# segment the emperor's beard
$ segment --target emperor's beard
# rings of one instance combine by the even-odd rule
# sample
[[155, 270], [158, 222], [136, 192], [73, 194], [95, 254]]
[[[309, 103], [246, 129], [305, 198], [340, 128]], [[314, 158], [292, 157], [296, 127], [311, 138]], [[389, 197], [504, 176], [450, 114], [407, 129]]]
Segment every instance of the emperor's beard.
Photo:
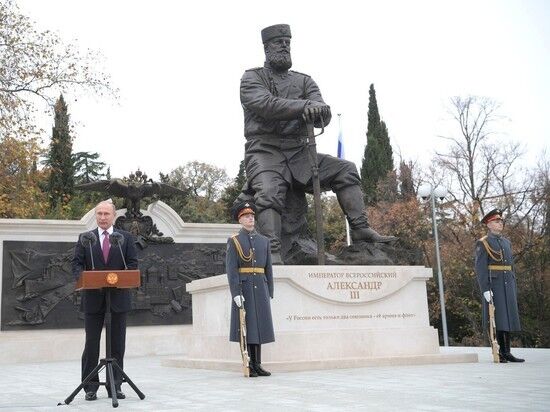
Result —
[[269, 64], [274, 70], [279, 71], [284, 71], [289, 70], [292, 66], [292, 62], [291, 58], [290, 53], [284, 52], [279, 52], [277, 53], [266, 53], [266, 57]]

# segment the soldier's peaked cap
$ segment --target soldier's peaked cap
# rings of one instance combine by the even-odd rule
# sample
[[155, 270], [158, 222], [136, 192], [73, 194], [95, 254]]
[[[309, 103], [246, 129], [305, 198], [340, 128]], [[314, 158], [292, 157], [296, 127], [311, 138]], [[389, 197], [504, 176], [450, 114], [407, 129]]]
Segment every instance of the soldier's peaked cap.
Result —
[[486, 224], [493, 220], [501, 218], [502, 220], [503, 212], [501, 209], [494, 209], [490, 211], [481, 219], [482, 224]]
[[245, 214], [249, 214], [250, 213], [255, 215], [257, 211], [257, 209], [253, 202], [245, 201], [247, 202], [241, 202], [234, 205], [233, 204], [232, 211], [232, 216], [237, 222], [241, 216]]
[[274, 25], [264, 28], [261, 32], [262, 42], [265, 43], [275, 38], [280, 37], [291, 37], [290, 25], [286, 24], [278, 24]]

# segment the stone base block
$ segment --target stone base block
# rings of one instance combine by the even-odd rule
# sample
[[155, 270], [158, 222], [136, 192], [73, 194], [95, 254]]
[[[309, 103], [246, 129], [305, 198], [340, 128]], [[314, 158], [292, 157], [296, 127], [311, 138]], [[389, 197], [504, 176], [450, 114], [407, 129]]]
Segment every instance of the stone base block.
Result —
[[[367, 367], [386, 366], [420, 365], [429, 364], [472, 363], [478, 363], [478, 353], [464, 353], [462, 354], [437, 354], [362, 358], [353, 358], [333, 359], [302, 361], [290, 361], [262, 362], [262, 365], [268, 370], [274, 372], [291, 372], [315, 370], [336, 369], [346, 369]], [[167, 367], [174, 367], [198, 369], [220, 370], [236, 372], [241, 372], [242, 368], [242, 364], [238, 361], [202, 359], [194, 359], [182, 357], [164, 359], [161, 364]]]
[[[282, 372], [309, 370], [351, 368], [373, 366], [406, 365], [444, 363], [478, 362], [477, 354], [439, 354], [437, 343], [437, 331], [430, 327], [412, 329], [342, 330], [337, 333], [333, 331], [322, 331], [298, 333], [278, 333], [276, 342], [262, 346], [262, 363], [270, 370]], [[237, 343], [229, 342], [227, 336], [202, 335], [192, 335], [190, 339], [191, 345], [187, 356], [170, 358], [163, 361], [164, 366], [235, 371], [241, 371], [241, 365], [239, 347]]]
[[[19, 331], [2, 332], [0, 336], [0, 364], [21, 363], [33, 363], [59, 361], [78, 360], [82, 356], [85, 340], [85, 333], [83, 329], [65, 330]], [[188, 353], [184, 350], [190, 346], [189, 340], [192, 329], [192, 325], [128, 327], [126, 341], [126, 356], [180, 355]], [[100, 348], [100, 357], [104, 357], [105, 345], [105, 330], [103, 330]]]

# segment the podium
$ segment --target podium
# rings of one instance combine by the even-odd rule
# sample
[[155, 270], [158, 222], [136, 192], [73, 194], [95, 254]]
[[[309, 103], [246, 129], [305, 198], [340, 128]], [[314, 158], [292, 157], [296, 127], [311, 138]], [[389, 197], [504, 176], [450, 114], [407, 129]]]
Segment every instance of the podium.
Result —
[[75, 290], [78, 291], [88, 289], [117, 288], [121, 289], [136, 288], [140, 286], [141, 279], [139, 270], [94, 270], [92, 271], [83, 271], [78, 281], [77, 282]]
[[102, 359], [96, 367], [81, 383], [64, 402], [67, 406], [74, 398], [93, 377], [104, 369], [106, 370], [106, 382], [99, 382], [99, 385], [109, 386], [113, 407], [118, 407], [118, 401], [116, 394], [114, 375], [115, 368], [122, 375], [122, 383], [127, 382], [137, 394], [142, 401], [146, 397], [126, 374], [111, 355], [111, 291], [114, 289], [126, 289], [139, 287], [141, 280], [139, 270], [93, 270], [91, 271], [83, 271], [76, 285], [75, 290], [105, 289], [105, 318], [106, 340], [106, 357]]

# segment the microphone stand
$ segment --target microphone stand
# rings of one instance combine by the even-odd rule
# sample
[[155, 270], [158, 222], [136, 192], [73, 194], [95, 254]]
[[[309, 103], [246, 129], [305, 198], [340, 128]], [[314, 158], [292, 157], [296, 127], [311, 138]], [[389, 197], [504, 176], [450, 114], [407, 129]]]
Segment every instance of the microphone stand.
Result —
[[92, 245], [92, 240], [90, 239], [88, 243], [89, 243], [90, 256], [91, 258], [92, 270], [95, 270], [94, 259], [93, 260]]

